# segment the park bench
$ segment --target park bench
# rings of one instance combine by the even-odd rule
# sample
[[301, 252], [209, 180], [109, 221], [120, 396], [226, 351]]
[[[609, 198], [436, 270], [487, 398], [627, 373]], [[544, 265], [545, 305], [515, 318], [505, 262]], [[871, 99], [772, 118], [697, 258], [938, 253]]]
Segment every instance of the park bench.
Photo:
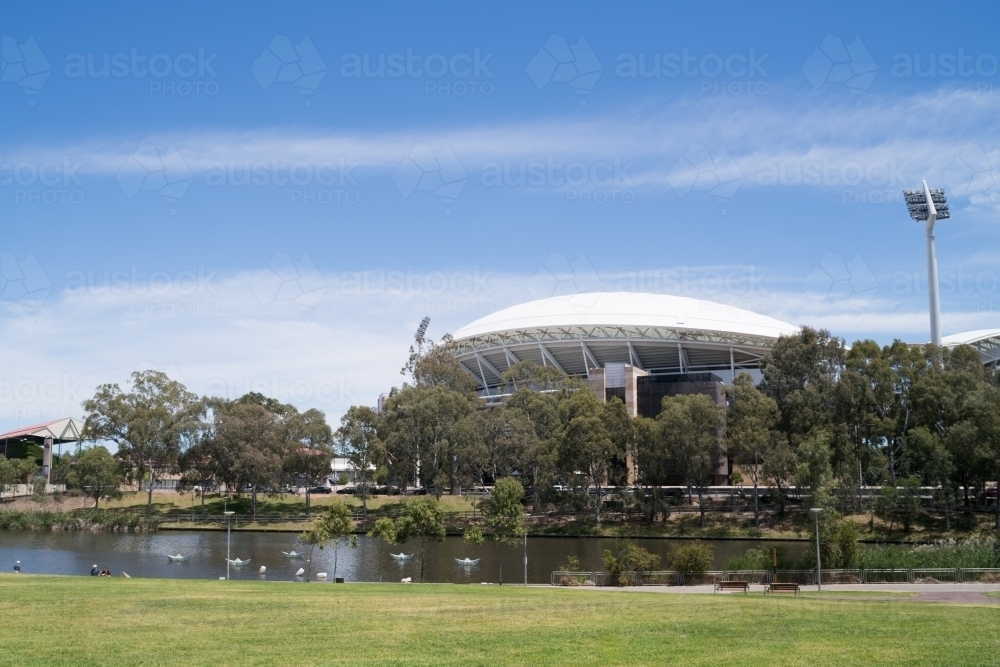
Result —
[[744, 592], [745, 594], [748, 593], [749, 587], [749, 583], [744, 581], [723, 581], [715, 584], [714, 591], [715, 593], [722, 592], [735, 591], [739, 590]]
[[793, 593], [797, 596], [800, 590], [799, 584], [795, 583], [781, 583], [773, 582], [765, 588], [765, 593]]

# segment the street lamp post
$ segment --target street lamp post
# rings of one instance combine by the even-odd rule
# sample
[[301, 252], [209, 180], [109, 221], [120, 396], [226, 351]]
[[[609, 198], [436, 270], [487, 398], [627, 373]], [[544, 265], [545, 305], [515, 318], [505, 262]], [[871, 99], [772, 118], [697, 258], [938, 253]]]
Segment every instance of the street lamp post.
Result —
[[[523, 530], [524, 531], [523, 538], [523, 553], [524, 575], [524, 586], [527, 587], [527, 563], [528, 563], [526, 546], [527, 542], [526, 540], [527, 536], [527, 524], [525, 523]], [[525, 519], [530, 518], [531, 514], [524, 514]]]
[[819, 514], [822, 512], [822, 508], [815, 507], [810, 509], [814, 516], [815, 522], [816, 548], [817, 574], [817, 581], [818, 591], [821, 591], [821, 565], [820, 542], [818, 520]]
[[931, 341], [935, 346], [941, 346], [940, 313], [936, 252], [934, 230], [935, 222], [939, 219], [946, 219], [951, 216], [943, 189], [930, 189], [925, 181], [922, 181], [922, 189], [908, 189], [903, 192], [911, 217], [916, 221], [926, 221], [926, 233]]
[[231, 516], [236, 512], [232, 511], [224, 511], [224, 515], [226, 515], [227, 519], [227, 571], [226, 577], [227, 581], [230, 579], [230, 545], [231, 523]]

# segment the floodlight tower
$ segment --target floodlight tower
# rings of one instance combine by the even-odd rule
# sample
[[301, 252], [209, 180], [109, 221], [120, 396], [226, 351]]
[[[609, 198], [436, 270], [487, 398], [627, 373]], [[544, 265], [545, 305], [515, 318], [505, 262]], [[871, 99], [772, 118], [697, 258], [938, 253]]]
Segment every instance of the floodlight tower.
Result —
[[903, 190], [903, 193], [911, 216], [914, 220], [926, 222], [926, 231], [928, 274], [928, 283], [931, 337], [931, 342], [936, 346], [941, 346], [940, 311], [937, 265], [934, 230], [935, 222], [939, 219], [946, 219], [951, 217], [943, 189], [929, 189], [926, 181], [922, 181], [922, 189]]

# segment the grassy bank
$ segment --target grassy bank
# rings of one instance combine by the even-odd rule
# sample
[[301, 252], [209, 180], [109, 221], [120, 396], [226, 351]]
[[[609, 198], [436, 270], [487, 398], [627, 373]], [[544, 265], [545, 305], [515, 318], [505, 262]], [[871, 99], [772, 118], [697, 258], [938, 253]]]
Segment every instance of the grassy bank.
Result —
[[898, 600], [877, 602], [839, 598], [809, 599], [730, 596], [684, 596], [655, 593], [441, 585], [319, 585], [178, 580], [103, 579], [0, 575], [0, 615], [18, 622], [4, 633], [0, 665], [266, 665], [332, 663], [358, 665], [664, 665], [810, 665], [876, 664], [885, 665], [978, 665], [1000, 649], [1000, 636], [995, 631], [1000, 609], [933, 604]]
[[143, 531], [156, 530], [160, 522], [159, 518], [105, 510], [82, 510], [60, 511], [38, 510], [0, 510], [0, 530], [98, 530], [121, 531]]

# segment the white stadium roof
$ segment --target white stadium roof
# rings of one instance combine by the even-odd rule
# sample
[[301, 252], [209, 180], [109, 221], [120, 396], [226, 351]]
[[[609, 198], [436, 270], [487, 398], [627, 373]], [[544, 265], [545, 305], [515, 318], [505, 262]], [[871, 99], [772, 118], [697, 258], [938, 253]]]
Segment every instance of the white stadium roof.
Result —
[[466, 369], [488, 387], [500, 385], [500, 373], [519, 361], [530, 360], [541, 365], [553, 365], [571, 374], [583, 375], [610, 362], [628, 363], [652, 372], [675, 373], [759, 368], [760, 362], [780, 335], [797, 334], [799, 327], [757, 313], [719, 303], [672, 295], [626, 292], [604, 292], [552, 297], [507, 308], [470, 323], [455, 332], [456, 355]]
[[945, 336], [942, 340], [942, 346], [951, 347], [965, 344], [974, 347], [980, 352], [984, 364], [997, 363], [1000, 358], [1000, 329], [984, 329], [965, 332]]

